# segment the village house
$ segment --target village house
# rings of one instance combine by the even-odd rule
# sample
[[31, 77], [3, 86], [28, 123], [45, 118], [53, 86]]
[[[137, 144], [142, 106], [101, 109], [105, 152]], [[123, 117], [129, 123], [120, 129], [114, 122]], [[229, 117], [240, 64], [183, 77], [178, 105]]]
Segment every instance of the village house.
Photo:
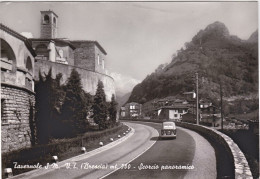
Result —
[[181, 121], [182, 119], [182, 115], [186, 114], [188, 111], [189, 107], [186, 105], [179, 105], [181, 104], [177, 105], [178, 104], [170, 106], [166, 106], [160, 107], [161, 108], [157, 109], [158, 119], [162, 120], [166, 120]]
[[120, 110], [121, 117], [130, 118], [137, 118], [142, 116], [142, 104], [140, 104], [135, 102], [131, 102], [126, 104], [122, 107], [121, 108], [121, 112]]

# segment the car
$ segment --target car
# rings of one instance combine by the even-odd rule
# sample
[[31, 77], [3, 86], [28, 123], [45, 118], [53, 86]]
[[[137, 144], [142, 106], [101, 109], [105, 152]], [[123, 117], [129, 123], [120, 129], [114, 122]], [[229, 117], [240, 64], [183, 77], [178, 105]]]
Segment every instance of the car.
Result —
[[175, 123], [171, 121], [166, 121], [168, 122], [163, 122], [162, 125], [161, 133], [160, 137], [163, 138], [175, 138], [176, 140], [177, 135], [177, 131]]

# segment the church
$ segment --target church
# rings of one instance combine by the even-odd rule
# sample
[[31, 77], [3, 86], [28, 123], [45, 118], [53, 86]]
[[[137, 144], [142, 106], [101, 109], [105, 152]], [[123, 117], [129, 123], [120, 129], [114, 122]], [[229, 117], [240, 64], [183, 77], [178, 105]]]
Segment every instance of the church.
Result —
[[65, 83], [71, 72], [73, 68], [77, 70], [81, 76], [82, 80], [83, 89], [92, 95], [94, 95], [97, 87], [98, 80], [102, 81], [104, 85], [104, 89], [106, 94], [106, 100], [109, 101], [111, 100], [112, 94], [115, 94], [115, 87], [113, 78], [107, 74], [106, 67], [106, 57], [107, 53], [101, 45], [97, 41], [81, 40], [70, 40], [66, 38], [58, 38], [58, 23], [59, 21], [58, 16], [54, 11], [49, 10], [47, 11], [41, 11], [41, 16], [40, 21], [41, 29], [40, 38], [36, 38], [28, 39], [32, 42], [32, 46], [35, 51], [36, 55], [35, 60], [35, 79], [37, 80], [40, 71], [44, 76], [52, 67], [53, 78], [59, 73], [63, 74], [62, 75], [62, 83]]
[[82, 85], [84, 90], [92, 95], [95, 94], [99, 79], [103, 82], [107, 101], [110, 101], [113, 94], [115, 94], [115, 87], [113, 78], [106, 73], [106, 60], [105, 58], [107, 54], [103, 47], [96, 41], [82, 40], [75, 41], [64, 38], [58, 38], [58, 15], [50, 10], [48, 11], [41, 11], [40, 15], [41, 34], [39, 38], [33, 38], [29, 39], [23, 36], [19, 33], [0, 23], [0, 47], [1, 51], [0, 55], [1, 69], [1, 118], [2, 154], [8, 152], [17, 150], [23, 148], [31, 147], [33, 134], [31, 131], [30, 121], [33, 120], [34, 114], [35, 98], [34, 83], [38, 80], [40, 72], [44, 77], [51, 68], [54, 79], [60, 72], [62, 75], [61, 83], [65, 84], [73, 69], [80, 73]]

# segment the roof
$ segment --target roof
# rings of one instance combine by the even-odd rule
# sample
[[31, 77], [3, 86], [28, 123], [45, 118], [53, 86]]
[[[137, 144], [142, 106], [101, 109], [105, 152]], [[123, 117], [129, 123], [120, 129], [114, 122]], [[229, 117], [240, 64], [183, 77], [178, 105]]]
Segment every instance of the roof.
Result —
[[18, 39], [22, 40], [25, 44], [28, 49], [35, 58], [36, 54], [32, 47], [31, 42], [25, 37], [19, 33], [2, 24], [1, 22], [0, 24], [0, 29], [17, 38]]
[[92, 43], [96, 45], [106, 56], [107, 54], [107, 53], [104, 49], [97, 41], [85, 40], [74, 40], [69, 42], [74, 43]]
[[60, 42], [69, 46], [74, 50], [77, 48], [68, 40], [63, 39], [65, 38], [57, 38], [53, 39], [47, 38], [30, 38], [31, 41], [49, 41]]
[[58, 16], [55, 12], [51, 10], [46, 10], [48, 11], [39, 11], [42, 13], [46, 13], [47, 12], [48, 13], [50, 12], [53, 13], [57, 18]]
[[190, 108], [186, 105], [174, 105], [170, 106], [165, 106], [158, 108], [158, 110], [161, 109], [186, 109]]

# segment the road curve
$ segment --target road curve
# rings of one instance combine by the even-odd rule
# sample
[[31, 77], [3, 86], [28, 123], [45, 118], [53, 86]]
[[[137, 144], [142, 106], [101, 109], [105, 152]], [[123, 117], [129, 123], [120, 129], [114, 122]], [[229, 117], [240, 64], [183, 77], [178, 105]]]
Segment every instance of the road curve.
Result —
[[[155, 138], [152, 140], [157, 140], [156, 144], [151, 147], [148, 151], [138, 158], [130, 163], [131, 167], [131, 170], [119, 170], [112, 174], [105, 179], [136, 178], [190, 178], [200, 179], [203, 178], [216, 178], [216, 161], [215, 156], [214, 149], [207, 140], [195, 132], [188, 130], [183, 128], [177, 127], [177, 138], [174, 140], [162, 140]], [[161, 167], [166, 165], [171, 166], [175, 165], [179, 166], [180, 165], [184, 166], [187, 165], [195, 167], [192, 169], [166, 169], [160, 170]], [[152, 166], [158, 165], [160, 169], [149, 169], [141, 170], [140, 165], [141, 163]], [[147, 123], [137, 122], [153, 127], [159, 131], [161, 127], [161, 124], [153, 123]]]
[[[125, 141], [109, 149], [95, 155], [89, 157], [85, 159], [80, 159], [68, 164], [70, 164], [70, 169], [63, 167], [46, 173], [37, 175], [37, 172], [34, 172], [33, 175], [25, 175], [26, 179], [32, 178], [43, 179], [49, 178], [50, 179], [72, 179], [90, 178], [92, 179], [104, 177], [116, 169], [120, 168], [122, 164], [125, 164], [132, 160], [132, 159], [137, 157], [151, 147], [156, 141], [149, 140], [158, 136], [158, 132], [153, 128], [149, 126], [138, 124], [126, 123], [131, 127], [135, 129], [135, 133], [129, 138]], [[103, 169], [95, 169], [99, 167]]]

